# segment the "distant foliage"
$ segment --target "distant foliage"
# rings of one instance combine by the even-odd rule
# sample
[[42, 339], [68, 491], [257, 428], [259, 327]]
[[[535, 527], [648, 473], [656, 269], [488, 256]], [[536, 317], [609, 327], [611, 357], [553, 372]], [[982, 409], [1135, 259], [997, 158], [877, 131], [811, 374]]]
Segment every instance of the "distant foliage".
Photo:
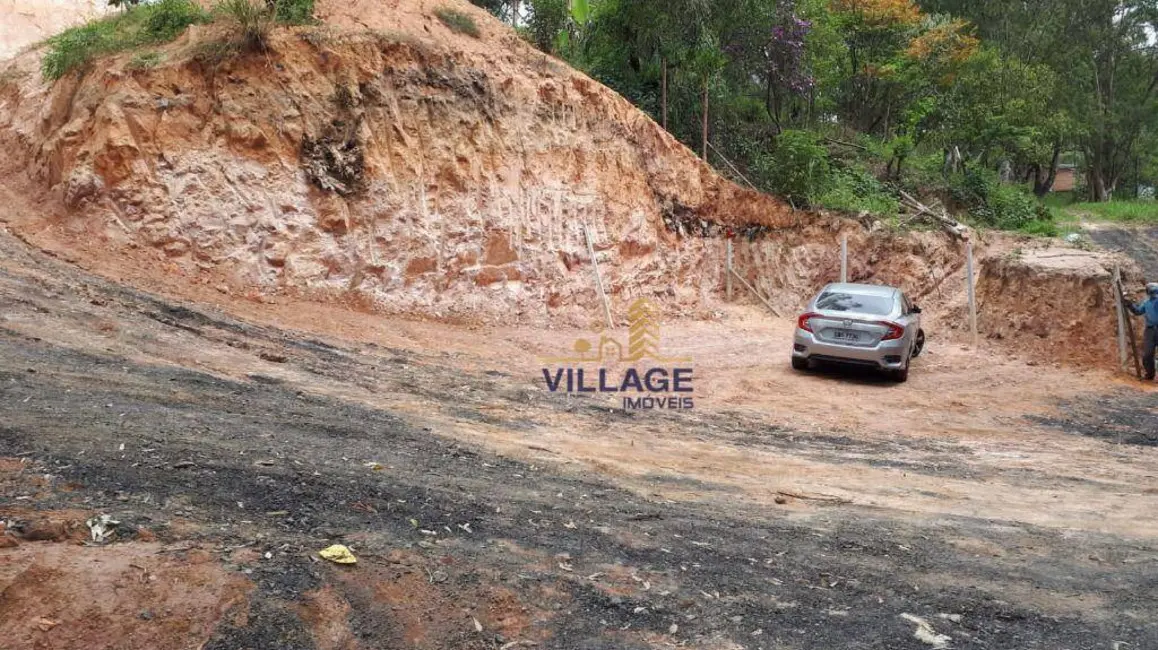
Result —
[[442, 23], [455, 32], [468, 35], [475, 38], [479, 38], [481, 33], [473, 18], [467, 14], [457, 10], [444, 7], [440, 7], [435, 10], [436, 15]]
[[866, 170], [853, 167], [833, 170], [830, 188], [815, 200], [820, 207], [852, 213], [866, 213], [883, 217], [895, 216], [900, 210], [899, 201], [878, 179]]
[[799, 205], [808, 205], [830, 189], [832, 179], [828, 152], [819, 142], [815, 133], [798, 130], [787, 130], [776, 138], [775, 147], [771, 155], [760, 157], [756, 166], [760, 177], [766, 180], [769, 190], [785, 197]]
[[954, 178], [950, 184], [952, 199], [967, 208], [971, 217], [981, 224], [997, 228], [1014, 230], [1023, 228], [1035, 221], [1053, 221], [1052, 214], [1028, 192], [1020, 187], [999, 182], [996, 174], [985, 170], [971, 170]]
[[142, 46], [157, 44], [173, 40], [192, 24], [207, 22], [211, 17], [194, 0], [161, 0], [157, 2], [134, 6], [121, 13], [106, 17], [65, 31], [47, 40], [48, 49], [42, 61], [42, 73], [47, 79], [56, 80], [73, 70], [82, 68], [98, 56], [119, 52]]
[[566, 34], [565, 30], [568, 20], [568, 0], [531, 0], [532, 13], [529, 22], [529, 30], [532, 42], [536, 47], [545, 52], [552, 53], [556, 51], [561, 35]]
[[921, 13], [914, 0], [833, 0], [832, 7], [835, 11], [851, 15], [859, 22], [870, 28], [893, 28], [897, 26], [914, 25], [921, 21]]
[[303, 25], [313, 23], [314, 19], [313, 15], [315, 4], [315, 0], [266, 0], [267, 6], [273, 12], [277, 22], [288, 25]]

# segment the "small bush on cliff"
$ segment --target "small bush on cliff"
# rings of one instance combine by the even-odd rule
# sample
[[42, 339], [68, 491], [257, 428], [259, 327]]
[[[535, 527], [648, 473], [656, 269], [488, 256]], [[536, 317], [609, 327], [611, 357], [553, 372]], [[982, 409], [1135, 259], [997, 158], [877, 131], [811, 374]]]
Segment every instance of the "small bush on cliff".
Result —
[[820, 144], [815, 134], [805, 131], [787, 130], [777, 136], [774, 150], [769, 154], [763, 154], [758, 157], [755, 167], [758, 175], [766, 182], [769, 190], [788, 199], [797, 205], [810, 205], [830, 189], [832, 182], [830, 162], [827, 150]]
[[1029, 226], [1034, 222], [1053, 222], [1053, 214], [1023, 188], [1000, 182], [996, 173], [980, 169], [973, 169], [950, 180], [950, 192], [953, 200], [969, 209], [970, 216], [980, 224], [1001, 229], [1015, 230], [1030, 227], [1042, 232], [1043, 225]]
[[457, 10], [444, 7], [440, 7], [435, 10], [436, 17], [453, 31], [471, 36], [475, 38], [479, 38], [481, 34], [479, 29], [473, 18], [467, 14]]
[[314, 22], [313, 14], [315, 4], [315, 0], [266, 0], [267, 5], [273, 12], [277, 22], [289, 25], [304, 25]]
[[66, 30], [47, 40], [48, 50], [42, 62], [42, 74], [50, 80], [58, 79], [73, 70], [83, 67], [99, 56], [123, 51], [137, 47], [167, 42], [176, 38], [190, 25], [209, 21], [209, 14], [192, 0], [161, 0], [153, 3], [134, 6], [121, 13]]
[[265, 49], [268, 45], [268, 40], [275, 23], [275, 12], [264, 0], [220, 0], [214, 7], [214, 12], [225, 22], [229, 23], [236, 32], [239, 39], [247, 48], [258, 50]]
[[854, 167], [833, 170], [831, 188], [817, 198], [816, 203], [822, 207], [853, 213], [865, 212], [877, 216], [896, 216], [900, 208], [899, 202], [878, 179], [866, 170]]

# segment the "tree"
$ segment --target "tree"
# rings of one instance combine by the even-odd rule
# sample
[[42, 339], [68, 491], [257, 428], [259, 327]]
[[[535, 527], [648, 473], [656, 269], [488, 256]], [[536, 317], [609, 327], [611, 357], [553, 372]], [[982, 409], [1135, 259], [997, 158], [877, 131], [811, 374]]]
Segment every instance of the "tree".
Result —
[[1158, 0], [1022, 0], [1013, 3], [1000, 0], [928, 0], [922, 4], [964, 15], [977, 24], [981, 37], [1028, 63], [1048, 66], [1060, 80], [1058, 91], [1052, 96], [1053, 104], [1064, 108], [1069, 118], [1059, 125], [1065, 131], [1059, 141], [1079, 145], [1084, 154], [1090, 198], [1099, 201], [1108, 200], [1121, 179], [1130, 168], [1142, 134], [1155, 127], [1158, 116], [1158, 53], [1154, 41]]

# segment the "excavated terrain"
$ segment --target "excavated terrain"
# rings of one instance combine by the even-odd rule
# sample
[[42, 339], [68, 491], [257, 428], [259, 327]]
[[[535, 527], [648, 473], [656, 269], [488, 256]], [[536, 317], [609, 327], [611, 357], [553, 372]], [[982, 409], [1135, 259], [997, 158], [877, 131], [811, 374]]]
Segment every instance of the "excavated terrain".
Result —
[[[366, 5], [356, 19], [347, 3], [322, 3], [323, 26], [278, 31], [266, 52], [228, 52], [231, 36], [218, 26], [196, 27], [160, 52], [161, 63], [145, 70], [132, 65], [132, 54], [109, 58], [93, 69], [47, 85], [37, 73], [39, 51], [29, 52], [8, 65], [0, 92], [0, 144], [9, 152], [2, 169], [34, 201], [55, 209], [71, 234], [70, 248], [91, 247], [154, 260], [159, 272], [181, 274], [240, 293], [305, 296], [390, 313], [475, 323], [584, 324], [598, 301], [587, 240], [590, 236], [614, 313], [621, 318], [629, 304], [642, 295], [661, 303], [668, 314], [709, 315], [723, 282], [724, 237], [743, 242], [751, 280], [778, 305], [793, 306], [838, 265], [835, 245], [842, 231], [873, 255], [854, 271], [857, 277], [912, 284], [915, 293], [933, 286], [933, 269], [960, 264], [960, 249], [944, 237], [873, 233], [858, 224], [801, 210], [723, 179], [623, 98], [529, 46], [483, 12], [464, 6], [483, 27], [481, 39], [454, 34], [418, 2]], [[34, 217], [21, 230], [36, 232], [45, 225]]]
[[[266, 52], [238, 50], [222, 25], [195, 26], [142, 69], [128, 52], [50, 84], [41, 79], [36, 47], [0, 64], [0, 432], [0, 648], [609, 649], [998, 648], [1085, 649], [1158, 647], [1158, 389], [1115, 373], [1114, 319], [1106, 278], [1116, 265], [1135, 283], [1142, 272], [1123, 256], [1003, 237], [977, 238], [980, 345], [972, 345], [965, 319], [964, 243], [940, 231], [895, 231], [881, 224], [801, 210], [723, 179], [621, 97], [523, 42], [508, 28], [460, 0], [321, 0], [317, 25], [275, 31]], [[787, 364], [797, 307], [839, 272], [840, 238], [849, 238], [851, 279], [900, 285], [921, 304], [929, 343], [905, 385], [855, 371], [794, 372]], [[663, 353], [693, 359], [696, 408], [629, 412], [612, 399], [547, 392], [541, 366], [592, 335], [624, 337], [627, 306], [640, 296], [656, 303]], [[731, 237], [736, 271], [762, 295], [724, 297], [726, 240]], [[473, 15], [480, 37], [452, 33], [433, 13], [445, 5]], [[319, 549], [345, 543], [359, 560], [345, 567], [319, 558]], [[617, 327], [604, 328], [593, 263], [597, 261]]]
[[[1158, 531], [1146, 514], [1155, 507], [1154, 448], [1139, 445], [1150, 430], [1153, 400], [1103, 383], [1095, 404], [1019, 406], [1043, 414], [1043, 425], [1010, 414], [968, 430], [947, 421], [924, 434], [920, 424], [888, 433], [872, 413], [862, 426], [847, 420], [870, 401], [908, 399], [872, 377], [803, 378], [802, 395], [851, 382], [834, 404], [856, 404], [832, 423], [781, 410], [804, 395], [771, 398], [774, 423], [718, 393], [697, 414], [626, 414], [589, 399], [549, 398], [516, 353], [503, 358], [455, 350], [345, 342], [236, 319], [206, 308], [132, 290], [81, 272], [2, 234], [0, 245], [0, 516], [6, 523], [0, 555], [0, 633], [11, 648], [823, 648], [922, 648], [941, 634], [956, 648], [1106, 648], [1119, 641], [1145, 648], [1157, 642]], [[920, 370], [965, 388], [928, 408], [944, 417], [981, 408], [1025, 367], [932, 352]], [[1108, 409], [1120, 417], [1119, 441], [1075, 436]], [[347, 568], [320, 561], [315, 552], [337, 541], [352, 547], [360, 562]], [[86, 521], [105, 513], [117, 523], [105, 543], [93, 544]], [[928, 385], [926, 404], [947, 392]], [[767, 333], [742, 332], [750, 345]]]

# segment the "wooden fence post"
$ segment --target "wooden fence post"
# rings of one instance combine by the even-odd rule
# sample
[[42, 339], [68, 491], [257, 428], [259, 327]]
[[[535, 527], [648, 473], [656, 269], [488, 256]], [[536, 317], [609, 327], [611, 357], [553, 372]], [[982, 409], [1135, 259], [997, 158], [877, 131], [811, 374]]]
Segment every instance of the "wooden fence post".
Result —
[[973, 249], [972, 240], [966, 241], [966, 273], [967, 291], [970, 325], [974, 349], [979, 348], [979, 340], [976, 301], [974, 285], [974, 270]]
[[733, 269], [733, 244], [732, 240], [729, 236], [726, 240], [726, 297], [730, 303], [733, 299], [733, 281], [732, 277]]
[[847, 233], [842, 233], [841, 248], [841, 268], [840, 281], [844, 283], [848, 282], [848, 240]]

